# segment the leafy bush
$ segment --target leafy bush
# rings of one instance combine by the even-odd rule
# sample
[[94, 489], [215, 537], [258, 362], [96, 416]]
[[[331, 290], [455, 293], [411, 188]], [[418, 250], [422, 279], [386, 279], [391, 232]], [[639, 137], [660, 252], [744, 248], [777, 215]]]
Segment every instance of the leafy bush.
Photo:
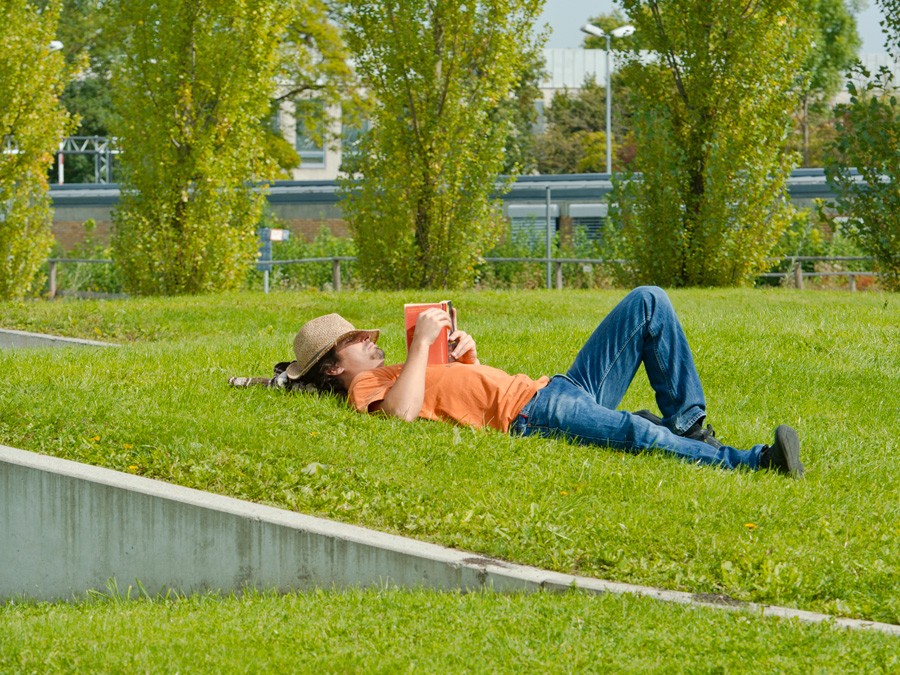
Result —
[[[57, 291], [89, 292], [118, 294], [123, 292], [123, 284], [118, 267], [114, 264], [92, 263], [57, 263]], [[112, 259], [112, 248], [95, 237], [94, 232], [96, 224], [92, 218], [84, 222], [85, 235], [83, 241], [68, 251], [64, 250], [55, 242], [50, 257], [57, 258], [84, 259]], [[45, 263], [44, 268], [45, 274], [48, 267]], [[45, 285], [45, 293], [49, 288]]]
[[[793, 212], [791, 223], [785, 230], [776, 245], [770, 253], [770, 257], [860, 257], [867, 255], [851, 237], [853, 226], [826, 210], [824, 201], [818, 200], [814, 209], [798, 209]], [[866, 271], [871, 269], [872, 263], [868, 261], [800, 261], [803, 272], [852, 271]], [[772, 265], [768, 271], [773, 272], [790, 272], [795, 264], [792, 260], [786, 259]], [[757, 285], [779, 285], [788, 282], [789, 278], [760, 277], [757, 281]], [[817, 282], [821, 285], [830, 285], [826, 277]], [[833, 281], [842, 285], [847, 279], [839, 277]]]
[[[535, 237], [529, 233], [535, 230], [530, 227], [513, 229], [511, 224], [507, 223], [504, 235], [500, 242], [486, 253], [485, 258], [537, 258], [536, 262], [483, 262], [476, 266], [475, 287], [507, 289], [533, 289], [546, 287], [546, 263], [541, 259], [546, 257], [546, 240], [542, 237]], [[603, 257], [603, 249], [599, 242], [591, 239], [583, 228], [575, 228], [569, 236], [562, 237], [556, 232], [551, 242], [551, 258], [565, 258], [594, 259]], [[570, 288], [604, 288], [610, 286], [612, 274], [609, 266], [574, 263], [562, 263], [563, 287]], [[553, 267], [553, 281], [554, 285], [556, 271]]]
[[[286, 242], [273, 242], [272, 260], [292, 260], [310, 258], [345, 256], [356, 256], [356, 248], [353, 239], [335, 236], [327, 226], [323, 225], [312, 242], [308, 242], [301, 236], [294, 236]], [[331, 262], [273, 265], [270, 274], [270, 288], [288, 289], [292, 290], [313, 288], [324, 290], [333, 289], [333, 271]], [[341, 283], [343, 288], [355, 288], [359, 286], [357, 263], [353, 261], [341, 261]], [[262, 284], [263, 272], [254, 269], [249, 275], [245, 284], [249, 288], [259, 288]], [[267, 219], [262, 222], [265, 227], [284, 227], [277, 220]]]

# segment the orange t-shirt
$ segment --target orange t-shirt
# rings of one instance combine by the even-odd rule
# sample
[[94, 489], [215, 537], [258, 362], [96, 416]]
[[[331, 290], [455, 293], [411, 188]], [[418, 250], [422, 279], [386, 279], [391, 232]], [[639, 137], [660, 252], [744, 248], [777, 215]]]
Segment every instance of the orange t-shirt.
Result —
[[[549, 378], [545, 376], [535, 381], [524, 374], [510, 375], [502, 370], [482, 365], [451, 363], [426, 367], [424, 401], [419, 417], [434, 420], [453, 420], [459, 423], [476, 427], [490, 427], [507, 432], [511, 423], [536, 392], [547, 385]], [[357, 375], [351, 383], [348, 394], [348, 402], [360, 412], [366, 412], [373, 403], [383, 400], [398, 378], [403, 366], [399, 364], [374, 369]]]

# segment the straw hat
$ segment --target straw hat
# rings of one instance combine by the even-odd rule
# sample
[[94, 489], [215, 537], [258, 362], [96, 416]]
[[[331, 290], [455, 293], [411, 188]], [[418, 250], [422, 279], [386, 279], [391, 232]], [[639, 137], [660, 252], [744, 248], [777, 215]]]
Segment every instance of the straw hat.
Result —
[[296, 361], [290, 364], [286, 370], [288, 377], [295, 379], [304, 375], [332, 348], [346, 338], [360, 334], [364, 334], [373, 342], [377, 342], [380, 334], [380, 330], [356, 330], [353, 325], [338, 314], [334, 313], [315, 318], [302, 326], [295, 337], [293, 344]]

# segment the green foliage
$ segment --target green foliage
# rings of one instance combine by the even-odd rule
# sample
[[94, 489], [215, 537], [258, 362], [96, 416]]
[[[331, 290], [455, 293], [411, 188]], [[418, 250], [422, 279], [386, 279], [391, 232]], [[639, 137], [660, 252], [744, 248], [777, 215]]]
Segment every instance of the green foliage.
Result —
[[472, 282], [475, 263], [496, 236], [500, 220], [494, 196], [497, 176], [504, 164], [504, 146], [511, 126], [500, 105], [511, 95], [525, 64], [543, 39], [532, 37], [532, 25], [541, 7], [541, 0], [489, 0], [483, 3], [465, 3], [461, 0], [433, 3], [422, 0], [350, 0], [346, 10], [348, 44], [355, 56], [357, 70], [373, 102], [372, 129], [363, 137], [352, 175], [343, 181], [343, 208], [359, 250], [360, 274], [370, 288], [458, 287]]
[[869, 255], [873, 256], [882, 275], [881, 282], [887, 289], [900, 290], [900, 194], [897, 187], [900, 176], [900, 156], [896, 153], [900, 139], [900, 114], [892, 73], [885, 66], [870, 80], [870, 73], [860, 66], [854, 70], [869, 82], [859, 89], [852, 80], [847, 82], [851, 97], [850, 104], [838, 108], [837, 136], [826, 162], [826, 175], [829, 183], [838, 194], [837, 203], [838, 212], [850, 219], [851, 235]]
[[[853, 13], [855, 6], [847, 0], [800, 0], [800, 16], [805, 17], [807, 34], [811, 36], [810, 46], [800, 68], [797, 80], [799, 104], [795, 113], [800, 131], [803, 166], [822, 165], [815, 160], [811, 146], [810, 112], [816, 117], [827, 116], [831, 109], [826, 105], [840, 88], [844, 75], [854, 62], [861, 43], [857, 30], [857, 22]], [[829, 132], [829, 125], [812, 130]], [[822, 140], [815, 144], [821, 146]]]
[[[537, 139], [538, 170], [542, 173], [555, 174], [601, 172], [606, 172], [606, 89], [598, 84], [593, 77], [588, 77], [581, 88], [573, 92], [566, 90], [557, 92], [545, 110], [546, 127]], [[613, 89], [616, 93], [612, 111], [613, 137], [612, 150], [615, 168], [621, 169], [631, 156], [628, 148], [620, 144], [619, 139], [625, 139], [629, 131], [625, 121], [630, 114], [628, 107], [628, 94], [618, 73], [613, 79]]]
[[256, 227], [264, 202], [264, 190], [252, 183], [271, 176], [274, 168], [263, 150], [264, 131], [259, 121], [267, 116], [276, 73], [278, 40], [283, 19], [280, 0], [228, 2], [173, 0], [121, 0], [115, 4], [116, 23], [127, 52], [118, 65], [113, 83], [117, 116], [114, 129], [122, 148], [122, 199], [114, 217], [113, 249], [127, 291], [134, 294], [176, 294], [217, 291], [239, 286], [257, 253]]
[[797, 3], [766, 0], [750, 4], [737, 0], [624, 0], [623, 4], [633, 23], [659, 58], [647, 64], [633, 57], [625, 74], [633, 89], [635, 135], [639, 152], [634, 165], [642, 177], [616, 181], [611, 218], [624, 234], [616, 256], [633, 262], [623, 269], [623, 282], [680, 286], [745, 284], [766, 267], [764, 259], [791, 219], [785, 186], [795, 158], [781, 152], [793, 99], [794, 73], [805, 52], [806, 39], [794, 17]]
[[[484, 262], [476, 267], [476, 287], [486, 289], [537, 289], [546, 287], [546, 263], [539, 260], [533, 263], [509, 262]], [[542, 228], [532, 225], [514, 229], [508, 224], [501, 240], [485, 254], [485, 258], [544, 258], [546, 254], [546, 243], [543, 236], [534, 236], [535, 232]], [[588, 259], [601, 257], [602, 248], [599, 242], [591, 238], [583, 228], [576, 228], [562, 236], [557, 231], [551, 242], [551, 257]], [[609, 288], [611, 275], [607, 266], [586, 264], [564, 263], [562, 267], [563, 282], [564, 288]], [[553, 276], [554, 284], [556, 271], [554, 266]]]
[[[790, 258], [803, 256], [816, 257], [864, 257], [865, 253], [847, 233], [851, 228], [840, 218], [836, 218], [823, 200], [817, 200], [813, 209], [797, 209], [793, 211], [790, 225], [786, 228], [770, 253], [770, 257], [782, 257], [786, 259], [773, 263], [768, 272], [791, 272], [797, 262]], [[871, 261], [799, 261], [804, 272], [870, 271], [873, 267]], [[808, 279], [804, 282], [815, 288], [844, 288], [847, 282], [847, 277], [822, 277]], [[785, 277], [760, 277], [755, 281], [758, 286], [793, 285], [793, 276]], [[861, 290], [870, 283], [869, 278], [857, 278], [857, 288]]]
[[[63, 53], [67, 66], [76, 74], [67, 83], [59, 99], [77, 124], [70, 133], [80, 136], [109, 136], [109, 127], [113, 113], [111, 97], [110, 75], [112, 63], [123, 55], [122, 46], [111, 29], [108, 4], [101, 0], [61, 0], [61, 6], [57, 37], [63, 44]], [[65, 154], [65, 183], [92, 183], [95, 179], [95, 161], [92, 155]], [[49, 171], [50, 182], [58, 181], [58, 158], [54, 156], [54, 161]]]
[[[72, 116], [78, 118], [78, 127], [72, 132], [76, 135], [92, 135], [107, 136], [113, 112], [110, 94], [110, 77], [112, 63], [123, 56], [122, 45], [112, 29], [107, 4], [100, 0], [62, 0], [57, 37], [63, 44], [63, 54], [69, 67], [78, 70], [78, 76], [67, 83], [60, 100]], [[68, 181], [70, 170], [68, 157], [66, 171]], [[73, 177], [73, 182], [81, 182]]]
[[69, 127], [68, 115], [57, 103], [66, 75], [62, 54], [50, 50], [58, 18], [59, 4], [55, 1], [39, 12], [28, 0], [3, 0], [0, 4], [0, 298], [23, 296], [33, 289], [36, 276], [51, 247], [51, 206], [47, 188], [46, 170], [51, 160], [51, 152]]
[[[323, 225], [312, 241], [308, 243], [302, 236], [296, 235], [286, 242], [273, 242], [273, 260], [293, 260], [309, 258], [356, 256], [356, 248], [351, 238], [335, 236], [327, 226]], [[314, 289], [329, 290], [333, 289], [333, 271], [331, 262], [273, 265], [270, 274], [270, 288], [283, 290]], [[352, 261], [341, 261], [341, 286], [346, 290], [355, 288], [358, 284], [356, 263]], [[262, 286], [262, 271], [253, 271], [248, 277], [245, 286], [256, 289]], [[265, 219], [260, 225], [267, 227], [284, 227], [283, 223]]]
[[535, 104], [542, 96], [540, 83], [545, 74], [545, 64], [542, 52], [536, 48], [531, 53], [524, 56], [522, 69], [512, 95], [500, 103], [496, 115], [509, 120], [509, 132], [506, 138], [503, 165], [500, 172], [509, 175], [522, 173], [531, 174], [537, 170], [536, 143], [535, 127], [540, 119]]
[[[589, 19], [588, 22], [610, 35], [614, 29], [630, 24], [629, 19], [617, 8], [607, 14], [601, 14]], [[621, 38], [614, 38], [610, 40], [610, 47], [613, 52], [632, 52], [650, 49], [650, 46], [642, 33], [638, 31], [629, 36]], [[605, 38], [589, 35], [585, 35], [582, 46], [586, 49], [606, 49], [607, 43]]]
[[900, 53], [900, 0], [876, 0], [876, 4], [882, 9], [882, 14], [883, 18], [879, 23], [885, 38], [885, 46], [890, 53], [895, 55]]
[[264, 133], [263, 144], [264, 152], [277, 166], [279, 170], [278, 175], [281, 178], [291, 179], [290, 170], [300, 165], [300, 158], [298, 153], [294, 147], [284, 139], [281, 133], [266, 130]]
[[[337, 142], [340, 138], [328, 138], [328, 131], [334, 121], [330, 111], [340, 105], [340, 118], [344, 124], [358, 124], [365, 115], [368, 106], [357, 85], [357, 78], [349, 63], [349, 55], [339, 27], [339, 4], [322, 0], [288, 0], [289, 10], [285, 33], [281, 42], [278, 80], [280, 86], [274, 101], [296, 103], [295, 116], [299, 124], [309, 130], [315, 130], [314, 137], [321, 142]], [[298, 157], [294, 167], [300, 164]], [[313, 102], [317, 105], [303, 105]]]
[[855, 61], [861, 41], [857, 31], [857, 22], [854, 15], [855, 5], [847, 0], [800, 0], [799, 5], [800, 14], [807, 23], [806, 30], [811, 36], [811, 43], [801, 64], [799, 86], [800, 97], [811, 97], [819, 99], [831, 99], [840, 89], [844, 74]]
[[[121, 277], [117, 267], [113, 264], [85, 263], [58, 263], [57, 268], [57, 291], [89, 292], [119, 294], [123, 289]], [[68, 251], [64, 251], [55, 243], [51, 256], [57, 258], [86, 259], [112, 259], [112, 248], [94, 235], [96, 224], [92, 218], [83, 223], [85, 234], [81, 242]]]

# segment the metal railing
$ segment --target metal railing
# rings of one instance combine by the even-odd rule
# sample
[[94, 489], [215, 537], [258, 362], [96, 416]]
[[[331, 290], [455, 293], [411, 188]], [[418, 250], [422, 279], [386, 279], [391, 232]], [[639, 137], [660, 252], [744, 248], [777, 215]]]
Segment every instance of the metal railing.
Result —
[[791, 262], [790, 270], [783, 272], [770, 272], [759, 274], [760, 277], [776, 278], [794, 275], [794, 286], [799, 290], [804, 290], [804, 278], [843, 276], [848, 277], [849, 291], [856, 291], [856, 276], [878, 276], [878, 272], [870, 271], [863, 271], [845, 270], [822, 272], [803, 272], [802, 267], [802, 262], [847, 262], [858, 261], [873, 262], [873, 257], [856, 256], [817, 257], [813, 256], [783, 256], [775, 258], [767, 258], [766, 262], [777, 263], [787, 261]]
[[[878, 276], [878, 272], [868, 271], [845, 270], [822, 272], [805, 272], [802, 268], [802, 262], [871, 262], [874, 258], [859, 256], [819, 257], [811, 256], [784, 256], [773, 258], [767, 258], [765, 262], [776, 263], [790, 261], [791, 265], [789, 271], [760, 273], [758, 277], [779, 278], [793, 276], [795, 287], [799, 290], [804, 290], [804, 278], [843, 276], [848, 277], [849, 290], [856, 291], [856, 276]], [[539, 264], [554, 268], [555, 273], [552, 282], [548, 274], [547, 289], [555, 287], [558, 291], [563, 288], [562, 264], [600, 265], [605, 264], [627, 264], [626, 260], [591, 258], [563, 258], [488, 257], [481, 259], [487, 263], [501, 263], [506, 262]], [[357, 256], [328, 256], [298, 259], [262, 261], [249, 263], [254, 266], [275, 266], [332, 262], [332, 286], [335, 291], [342, 291], [342, 262], [357, 262]], [[106, 259], [51, 258], [47, 261], [49, 265], [49, 298], [54, 298], [57, 294], [57, 267], [63, 263], [112, 264], [114, 260]], [[269, 292], [269, 269], [263, 269], [265, 293]]]

